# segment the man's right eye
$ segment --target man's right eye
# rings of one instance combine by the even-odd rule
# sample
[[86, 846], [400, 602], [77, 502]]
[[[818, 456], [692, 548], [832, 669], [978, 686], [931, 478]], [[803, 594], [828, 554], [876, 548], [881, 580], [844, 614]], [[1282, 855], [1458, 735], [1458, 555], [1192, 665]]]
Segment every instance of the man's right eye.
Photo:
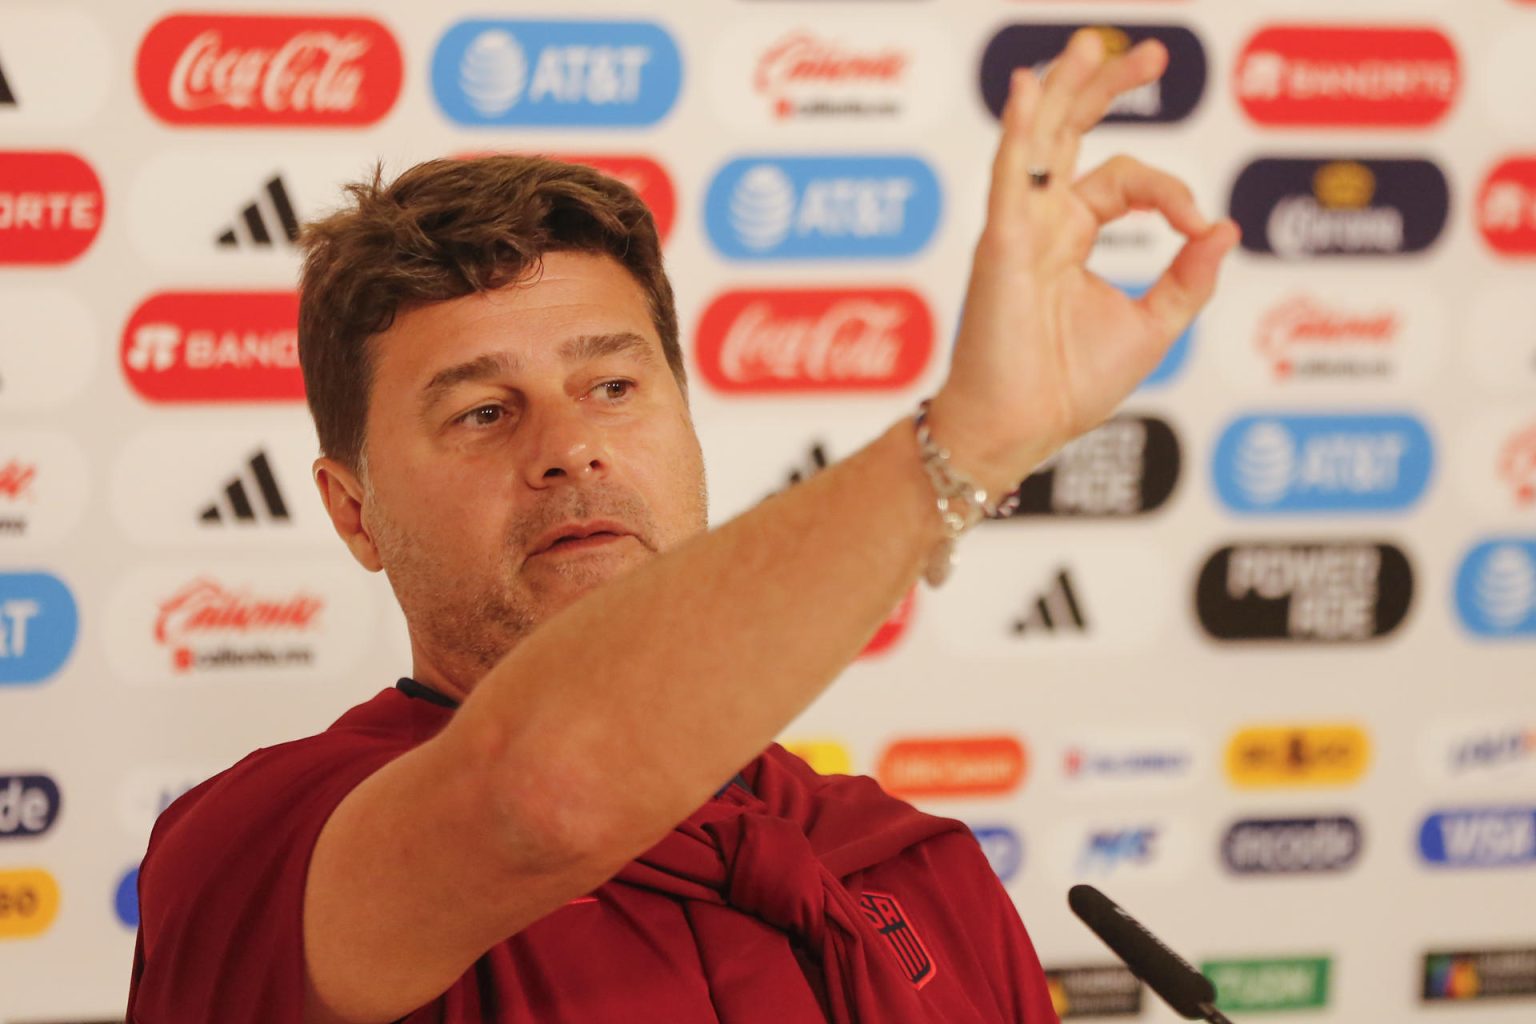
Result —
[[505, 411], [501, 406], [493, 404], [487, 404], [472, 409], [459, 417], [459, 422], [469, 426], [477, 426], [481, 427], [493, 425], [501, 420], [505, 416]]

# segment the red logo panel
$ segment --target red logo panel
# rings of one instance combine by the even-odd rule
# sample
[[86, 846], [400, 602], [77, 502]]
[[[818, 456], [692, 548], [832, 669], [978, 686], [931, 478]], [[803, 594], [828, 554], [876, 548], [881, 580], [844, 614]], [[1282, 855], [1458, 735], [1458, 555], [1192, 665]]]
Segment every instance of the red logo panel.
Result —
[[104, 208], [104, 192], [95, 171], [83, 159], [66, 152], [10, 152], [0, 152], [0, 264], [61, 264], [79, 257], [92, 243], [100, 229]]
[[1311, 25], [1286, 25], [1262, 29], [1247, 43], [1235, 66], [1235, 92], [1247, 115], [1260, 124], [1283, 126], [1411, 127], [1431, 125], [1446, 116], [1460, 87], [1461, 73], [1458, 56], [1450, 41], [1438, 31], [1426, 28]]
[[153, 402], [265, 401], [300, 401], [305, 393], [297, 353], [298, 296], [295, 292], [161, 293], [143, 302], [128, 320], [121, 339], [120, 358], [125, 377], [137, 393]]
[[704, 379], [722, 392], [763, 393], [891, 390], [913, 383], [927, 365], [934, 343], [934, 325], [928, 307], [918, 295], [907, 289], [809, 289], [737, 291], [721, 294], [705, 310], [698, 329], [696, 361]]
[[1536, 256], [1536, 156], [1522, 156], [1505, 160], [1492, 170], [1480, 189], [1477, 204], [1478, 226], [1485, 240], [1498, 253], [1513, 256]]
[[179, 14], [162, 19], [147, 32], [137, 55], [137, 81], [142, 102], [161, 120], [180, 125], [271, 126], [359, 126], [377, 122], [393, 107], [402, 86], [402, 61], [399, 47], [389, 31], [373, 19], [258, 15]]

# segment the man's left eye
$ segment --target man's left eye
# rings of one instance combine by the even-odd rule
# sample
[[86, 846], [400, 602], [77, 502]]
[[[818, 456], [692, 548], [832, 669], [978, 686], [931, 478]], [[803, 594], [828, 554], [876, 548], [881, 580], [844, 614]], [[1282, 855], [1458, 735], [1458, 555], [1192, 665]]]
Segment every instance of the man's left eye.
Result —
[[619, 379], [602, 382], [595, 390], [602, 392], [602, 397], [613, 400], [621, 399], [627, 397], [634, 387], [634, 382], [628, 380]]

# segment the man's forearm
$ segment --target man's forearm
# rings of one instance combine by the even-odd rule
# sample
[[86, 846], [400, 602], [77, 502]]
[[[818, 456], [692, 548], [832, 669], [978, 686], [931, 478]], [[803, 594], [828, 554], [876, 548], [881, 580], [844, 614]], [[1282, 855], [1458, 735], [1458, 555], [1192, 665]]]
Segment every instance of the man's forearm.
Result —
[[534, 631], [476, 686], [454, 726], [477, 731], [477, 748], [490, 751], [506, 796], [509, 828], [534, 820], [551, 831], [561, 853], [617, 868], [656, 841], [755, 755], [823, 690], [854, 657], [908, 588], [942, 532], [931, 485], [922, 468], [910, 421], [903, 421], [852, 457], [583, 597]]

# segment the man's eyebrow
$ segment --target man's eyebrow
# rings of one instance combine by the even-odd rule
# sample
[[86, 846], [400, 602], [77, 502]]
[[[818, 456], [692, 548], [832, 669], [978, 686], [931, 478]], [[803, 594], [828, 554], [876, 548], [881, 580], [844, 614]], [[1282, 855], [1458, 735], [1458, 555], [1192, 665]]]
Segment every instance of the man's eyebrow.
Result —
[[508, 352], [495, 352], [483, 354], [474, 359], [447, 367], [436, 373], [421, 390], [421, 404], [424, 409], [429, 408], [458, 385], [477, 382], [498, 376], [517, 372], [522, 367], [522, 361], [516, 354]]
[[585, 361], [612, 355], [629, 355], [648, 362], [654, 360], [654, 352], [649, 342], [640, 334], [626, 331], [612, 333], [578, 336], [567, 340], [561, 344], [559, 351], [560, 358], [567, 363]]

